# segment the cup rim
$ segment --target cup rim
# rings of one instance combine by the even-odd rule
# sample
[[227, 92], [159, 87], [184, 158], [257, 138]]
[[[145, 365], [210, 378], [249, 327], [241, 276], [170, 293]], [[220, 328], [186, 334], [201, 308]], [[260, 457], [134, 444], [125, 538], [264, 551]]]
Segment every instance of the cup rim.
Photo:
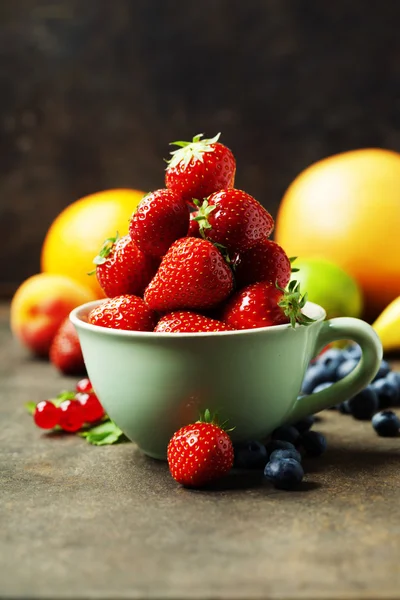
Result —
[[[94, 308], [109, 298], [102, 298], [79, 305], [70, 312], [69, 317], [75, 327], [101, 334], [127, 338], [163, 339], [170, 338], [176, 339], [183, 338], [199, 338], [224, 337], [250, 335], [259, 335], [266, 332], [276, 332], [292, 328], [290, 323], [286, 324], [270, 326], [260, 328], [229, 331], [205, 332], [189, 332], [185, 333], [142, 331], [134, 331], [130, 330], [114, 329], [92, 324], [86, 321], [82, 318], [86, 315]], [[309, 327], [326, 319], [326, 312], [323, 307], [315, 303], [308, 301], [304, 308], [304, 313], [316, 320], [307, 326], [296, 324], [294, 330], [304, 327]]]

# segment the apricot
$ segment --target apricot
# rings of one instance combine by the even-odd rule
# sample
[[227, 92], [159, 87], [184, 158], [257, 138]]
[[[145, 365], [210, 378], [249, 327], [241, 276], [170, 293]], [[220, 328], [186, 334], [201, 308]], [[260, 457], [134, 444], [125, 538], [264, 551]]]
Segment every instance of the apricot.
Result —
[[51, 343], [61, 324], [69, 314], [72, 309], [79, 305], [96, 299], [96, 293], [89, 288], [69, 277], [55, 274], [41, 273], [32, 276], [23, 282], [15, 293], [11, 303], [11, 310], [10, 323], [13, 334], [23, 345], [36, 355], [47, 357]]

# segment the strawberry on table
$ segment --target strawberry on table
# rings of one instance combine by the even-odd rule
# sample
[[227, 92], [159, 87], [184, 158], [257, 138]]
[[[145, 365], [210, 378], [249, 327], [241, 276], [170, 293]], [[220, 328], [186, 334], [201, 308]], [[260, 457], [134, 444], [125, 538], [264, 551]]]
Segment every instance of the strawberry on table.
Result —
[[167, 189], [159, 189], [146, 195], [141, 201], [135, 212], [133, 214], [130, 223], [129, 232], [132, 239], [141, 251], [149, 255], [159, 257], [163, 256], [174, 241], [186, 235], [189, 227], [189, 211], [187, 203], [183, 200], [182, 196], [175, 192]]
[[164, 312], [187, 309], [202, 310], [214, 307], [227, 298], [233, 289], [233, 277], [232, 272], [218, 249], [210, 242], [203, 239], [191, 237], [186, 237], [178, 240], [173, 244], [163, 258], [159, 269], [145, 291], [144, 298], [149, 307], [155, 311]]
[[261, 282], [250, 285], [237, 292], [229, 299], [224, 308], [222, 318], [224, 322], [239, 330], [257, 328], [291, 323], [293, 327], [297, 324], [307, 325], [313, 321], [302, 312], [307, 299], [307, 295], [302, 296], [299, 289], [299, 285], [296, 281], [292, 281], [287, 290], [281, 289], [268, 282]]
[[94, 325], [110, 328], [137, 331], [153, 331], [157, 321], [156, 315], [147, 305], [142, 298], [132, 295], [122, 295], [107, 300], [101, 303], [89, 313], [88, 322]]
[[186, 311], [175, 311], [162, 316], [154, 330], [156, 332], [183, 333], [202, 332], [231, 331], [235, 329], [233, 327], [216, 319], [211, 318], [194, 312]]
[[85, 366], [78, 335], [74, 326], [67, 316], [57, 331], [50, 348], [49, 357], [52, 364], [65, 375], [76, 375], [85, 373]]
[[166, 187], [176, 192], [191, 204], [194, 198], [202, 199], [207, 197], [214, 192], [224, 188], [233, 187], [236, 167], [236, 162], [231, 150], [219, 142], [220, 133], [211, 139], [202, 139], [203, 134], [197, 134], [191, 142], [174, 142], [170, 145], [179, 145], [179, 149], [174, 151], [167, 167], [165, 177]]
[[231, 440], [227, 432], [211, 417], [210, 412], [206, 410], [203, 417], [198, 422], [183, 427], [176, 432], [169, 443], [167, 453], [169, 469], [173, 478], [179, 483], [188, 487], [200, 487], [220, 478], [229, 472], [233, 465], [234, 453]]
[[229, 254], [244, 251], [263, 239], [267, 239], [272, 232], [274, 225], [273, 217], [255, 198], [243, 191], [232, 188], [222, 190], [213, 194], [201, 203], [197, 201], [198, 207], [198, 213], [195, 218], [199, 224], [200, 233], [203, 237], [226, 247]]
[[119, 238], [117, 233], [116, 237], [108, 238], [104, 243], [99, 253], [93, 261], [96, 266], [96, 274], [98, 281], [106, 296], [113, 297], [127, 294], [142, 295], [146, 287], [156, 272], [159, 261], [143, 253], [133, 241], [129, 235]]
[[285, 288], [291, 279], [291, 262], [283, 248], [274, 241], [267, 239], [262, 239], [250, 248], [237, 254], [234, 260], [235, 276], [237, 287], [241, 288], [250, 284], [262, 281], [267, 281], [273, 284], [277, 283], [278, 287]]

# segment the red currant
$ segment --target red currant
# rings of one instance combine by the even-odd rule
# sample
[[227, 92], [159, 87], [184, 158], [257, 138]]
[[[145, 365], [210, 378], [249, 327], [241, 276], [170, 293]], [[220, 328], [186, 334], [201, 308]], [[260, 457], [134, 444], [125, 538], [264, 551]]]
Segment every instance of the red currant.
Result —
[[100, 420], [104, 416], [105, 412], [100, 402], [95, 394], [91, 393], [77, 393], [76, 398], [82, 406], [84, 418], [84, 421], [88, 423], [93, 423]]
[[46, 400], [40, 402], [37, 404], [33, 415], [35, 424], [39, 427], [43, 429], [52, 429], [59, 424], [60, 413], [59, 409], [51, 402]]
[[84, 421], [83, 411], [80, 403], [74, 400], [64, 400], [60, 405], [60, 415], [59, 424], [64, 431], [71, 432], [75, 432], [82, 428]]
[[90, 393], [92, 390], [92, 385], [89, 379], [87, 378], [82, 378], [76, 385], [76, 391], [86, 393]]

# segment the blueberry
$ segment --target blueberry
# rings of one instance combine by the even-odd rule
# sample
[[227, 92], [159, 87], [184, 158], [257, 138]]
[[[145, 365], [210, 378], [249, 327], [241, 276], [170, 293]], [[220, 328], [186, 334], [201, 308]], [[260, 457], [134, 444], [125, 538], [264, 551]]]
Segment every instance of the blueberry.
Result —
[[348, 359], [341, 363], [338, 368], [336, 373], [338, 381], [342, 379], [350, 373], [357, 365], [359, 361], [356, 359], [352, 358], [348, 358]]
[[[325, 382], [320, 384], [315, 387], [312, 393], [317, 393], [324, 390], [325, 389], [329, 388], [333, 383], [334, 382]], [[330, 408], [334, 409], [335, 408], [334, 406], [330, 407]]]
[[345, 359], [351, 358], [359, 360], [362, 356], [362, 352], [361, 347], [357, 344], [352, 344], [348, 346], [343, 350], [343, 355]]
[[281, 449], [284, 450], [291, 450], [295, 449], [295, 446], [291, 443], [287, 441], [279, 440], [271, 440], [265, 445], [268, 456], [270, 456], [273, 451]]
[[312, 415], [310, 415], [293, 424], [294, 427], [301, 433], [310, 429], [313, 425], [315, 421], [315, 417]]
[[379, 410], [379, 405], [378, 396], [370, 384], [357, 394], [347, 401], [347, 406], [350, 413], [354, 418], [361, 420], [368, 420]]
[[329, 381], [336, 381], [336, 373], [338, 368], [340, 364], [346, 360], [346, 358], [341, 350], [335, 348], [331, 348], [322, 354], [320, 358], [318, 358], [316, 364], [324, 369], [326, 374]]
[[318, 364], [314, 364], [308, 368], [305, 374], [302, 385], [302, 392], [305, 394], [311, 394], [315, 387], [321, 383], [328, 381], [329, 377], [325, 370], [322, 366]]
[[344, 402], [343, 402], [338, 405], [337, 404], [337, 408], [341, 414], [350, 414], [350, 411], [347, 400]]
[[303, 468], [299, 462], [292, 458], [285, 458], [271, 461], [265, 466], [264, 473], [266, 479], [272, 482], [276, 488], [289, 490], [294, 488], [300, 484], [304, 476]]
[[385, 377], [391, 370], [391, 368], [388, 362], [384, 360], [382, 360], [379, 367], [378, 371], [373, 380], [374, 382], [380, 379]]
[[300, 453], [295, 449], [289, 450], [290, 449], [285, 450], [279, 449], [281, 450], [276, 450], [272, 452], [270, 457], [270, 461], [275, 460], [286, 458], [292, 458], [298, 461], [299, 462], [301, 462], [302, 458]]
[[372, 426], [379, 436], [386, 437], [395, 437], [399, 435], [400, 425], [400, 420], [398, 416], [393, 412], [388, 410], [376, 413], [372, 419]]
[[377, 394], [379, 403], [379, 409], [385, 409], [391, 406], [396, 406], [398, 402], [400, 394], [400, 382], [396, 376], [396, 373], [390, 372], [383, 378], [377, 380], [372, 383], [371, 386]]
[[283, 425], [274, 431], [271, 436], [273, 440], [279, 440], [289, 442], [294, 445], [299, 437], [299, 432], [294, 426], [288, 425]]
[[399, 406], [400, 404], [400, 372], [396, 372], [392, 371], [391, 373], [391, 377], [392, 375], [394, 379], [396, 379], [398, 387], [399, 393], [399, 395], [396, 402], [396, 406]]
[[266, 449], [264, 445], [257, 441], [249, 441], [235, 444], [234, 449], [234, 465], [236, 468], [251, 469], [256, 469], [258, 468], [263, 469], [268, 460], [268, 457]]
[[308, 456], [318, 457], [324, 453], [327, 447], [326, 437], [321, 432], [313, 431], [307, 431], [302, 435], [301, 440], [301, 444], [305, 451]]

